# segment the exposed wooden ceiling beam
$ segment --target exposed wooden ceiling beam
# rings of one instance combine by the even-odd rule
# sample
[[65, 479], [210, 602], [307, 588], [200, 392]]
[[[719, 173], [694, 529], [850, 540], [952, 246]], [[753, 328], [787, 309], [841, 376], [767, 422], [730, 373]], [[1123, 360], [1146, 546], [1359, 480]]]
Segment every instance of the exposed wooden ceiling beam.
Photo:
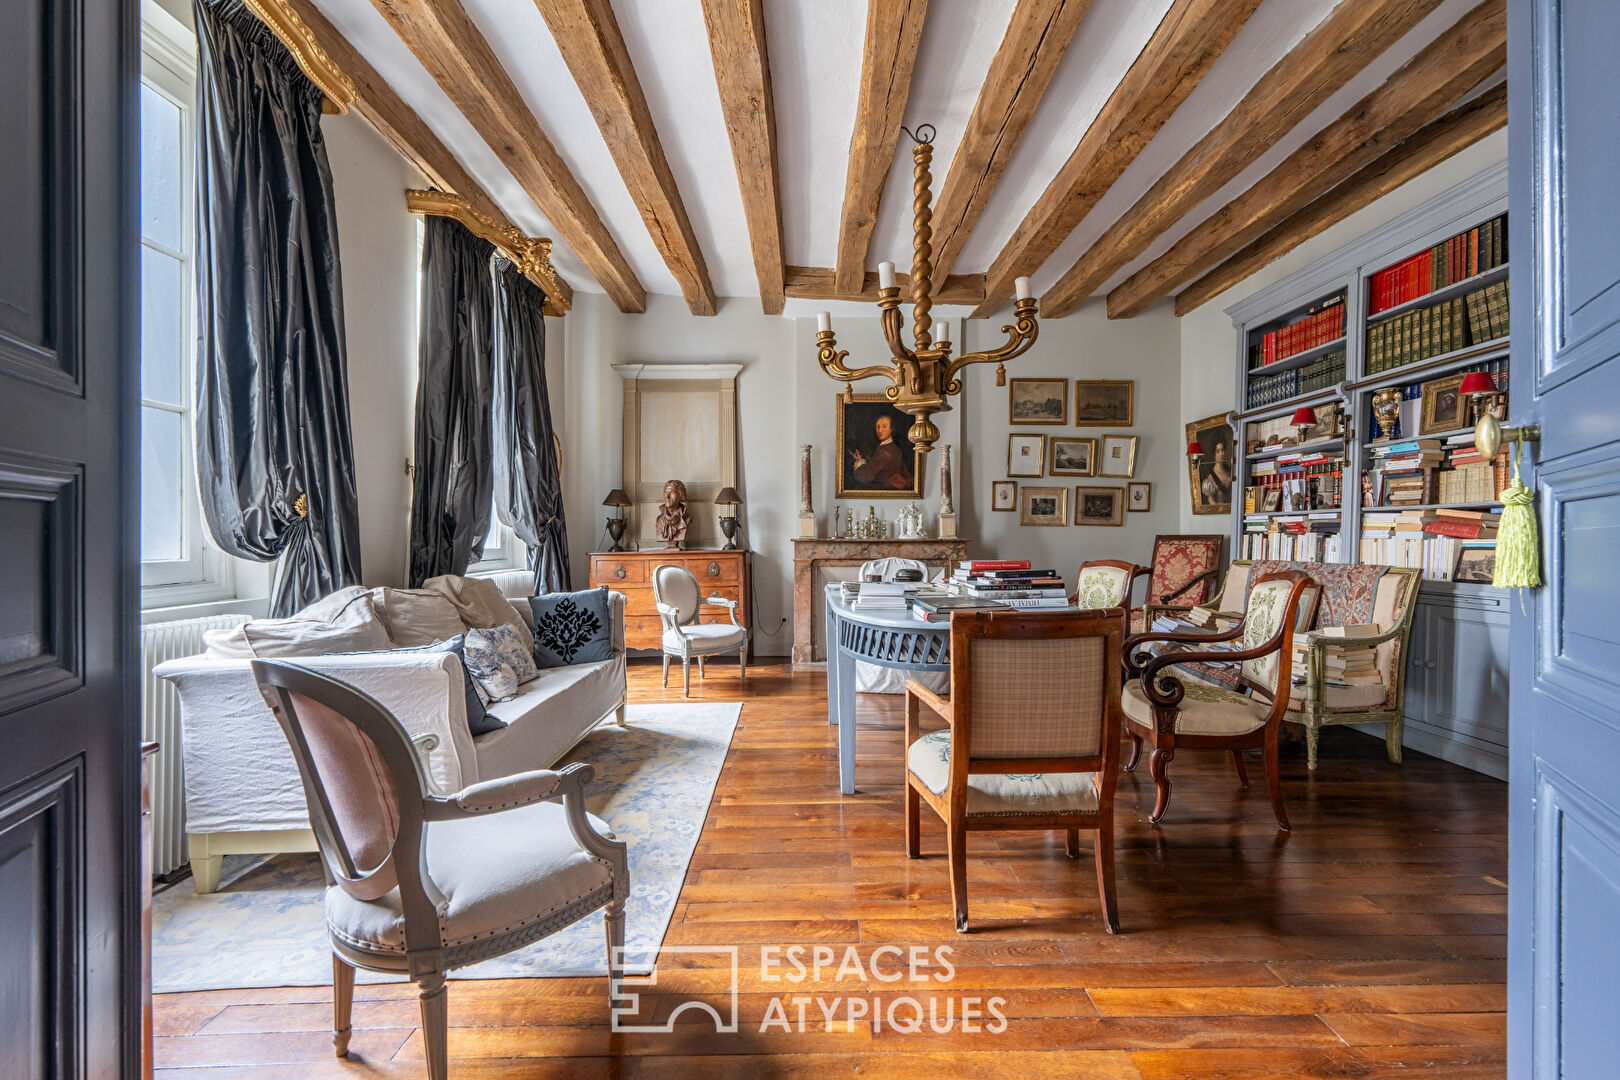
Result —
[[776, 134], [769, 65], [761, 0], [703, 0], [703, 10], [720, 97], [734, 159], [765, 314], [781, 314], [784, 303], [784, 248], [776, 147]]
[[1455, 154], [1505, 126], [1508, 118], [1505, 82], [1434, 121], [1330, 191], [1326, 196], [1303, 208], [1175, 296], [1175, 314], [1182, 317], [1242, 281], [1307, 240]]
[[380, 13], [482, 137], [622, 311], [639, 313], [645, 310], [645, 290], [591, 203], [475, 24], [457, 0], [371, 0]]
[[[435, 134], [313, 4], [312, 0], [273, 0], [299, 17], [312, 39], [355, 84], [354, 108], [437, 188], [463, 197], [473, 209], [502, 228], [514, 228], [494, 200], [468, 173]], [[557, 296], [548, 295], [548, 302], [565, 311], [572, 305], [572, 288], [558, 276], [555, 283], [560, 292]]]
[[1090, 0], [1019, 0], [986, 76], [933, 210], [934, 274], [947, 277], [990, 198], [1090, 4]]
[[[845, 290], [838, 287], [835, 268], [787, 266], [785, 276], [786, 296], [797, 299], [867, 301], [875, 303], [879, 297], [879, 278], [876, 271], [865, 273], [860, 290]], [[984, 274], [949, 275], [932, 299], [935, 304], [976, 305], [984, 298]], [[896, 269], [896, 282], [904, 296], [909, 295], [910, 273]]]
[[1394, 44], [1439, 4], [1440, 0], [1361, 0], [1339, 5], [1253, 85], [1241, 101], [1172, 167], [1074, 263], [1059, 281], [1042, 296], [1041, 313], [1048, 317], [1063, 317], [1150, 246], [1156, 238], [1248, 167], [1318, 106]]
[[927, 8], [927, 0], [869, 0], [856, 114], [851, 139], [835, 266], [840, 290], [857, 293], [864, 278], [868, 253], [881, 198], [895, 155]]
[[599, 127], [654, 242], [679, 285], [693, 315], [710, 316], [716, 314], [716, 299], [704, 258], [660, 142], [647, 102], [608, 0], [535, 0]]
[[1507, 57], [1504, 0], [1487, 0], [1464, 15], [1382, 85], [1316, 135], [1242, 195], [1198, 225], [1171, 248], [1108, 294], [1108, 313], [1111, 318], [1130, 317], [1187, 281], [1205, 273], [1372, 161], [1448, 111], [1464, 95], [1503, 66]]
[[1012, 296], [1015, 278], [1033, 274], [1054, 252], [1197, 85], [1253, 13], [1260, 0], [1177, 0], [1081, 139], [1073, 153], [1015, 231], [988, 271], [985, 300], [973, 314], [977, 317], [987, 316]]

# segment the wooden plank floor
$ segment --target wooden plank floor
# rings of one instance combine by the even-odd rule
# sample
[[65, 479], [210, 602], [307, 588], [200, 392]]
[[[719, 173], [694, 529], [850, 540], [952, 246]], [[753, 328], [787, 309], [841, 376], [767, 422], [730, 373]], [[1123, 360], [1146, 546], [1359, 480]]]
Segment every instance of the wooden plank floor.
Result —
[[[1120, 936], [1101, 931], [1090, 853], [1067, 860], [1060, 836], [1015, 833], [970, 835], [970, 935], [954, 933], [940, 826], [924, 809], [923, 860], [906, 860], [901, 836], [899, 699], [862, 698], [856, 796], [838, 795], [834, 730], [825, 724], [824, 676], [775, 663], [755, 666], [743, 691], [732, 666], [722, 664], [693, 697], [747, 702], [665, 943], [740, 946], [740, 1031], [717, 1035], [709, 1018], [687, 1010], [668, 1034], [611, 1034], [605, 978], [452, 982], [449, 994], [453, 1077], [665, 1078], [994, 1077], [1499, 1077], [1505, 1074], [1506, 785], [1415, 753], [1400, 767], [1385, 762], [1382, 741], [1341, 729], [1324, 732], [1320, 770], [1309, 777], [1300, 746], [1284, 749], [1284, 788], [1294, 831], [1278, 834], [1262, 786], [1240, 793], [1225, 755], [1184, 753], [1173, 764], [1174, 800], [1161, 827], [1145, 822], [1152, 795], [1145, 769], [1121, 776], [1117, 812]], [[357, 987], [351, 1058], [331, 1057], [328, 987], [170, 994], [156, 999], [157, 1064], [164, 1078], [387, 1078], [424, 1076], [413, 989], [396, 984]], [[729, 963], [715, 956], [686, 955], [666, 961], [641, 1015], [662, 1018], [688, 998], [728, 1004]], [[867, 981], [833, 970], [851, 946], [870, 977], [874, 949], [922, 949], [921, 983]], [[819, 980], [794, 983], [762, 979], [762, 947], [830, 946]], [[885, 1018], [891, 1002], [934, 999], [940, 1030], [897, 1031]], [[662, 692], [655, 663], [631, 667], [633, 701], [680, 700], [679, 682]], [[951, 946], [952, 980], [930, 983], [937, 946]], [[875, 958], [881, 973], [894, 974], [893, 950]], [[912, 1008], [901, 1002], [894, 1007], [903, 1028]], [[993, 1031], [992, 996], [1006, 1022]]]

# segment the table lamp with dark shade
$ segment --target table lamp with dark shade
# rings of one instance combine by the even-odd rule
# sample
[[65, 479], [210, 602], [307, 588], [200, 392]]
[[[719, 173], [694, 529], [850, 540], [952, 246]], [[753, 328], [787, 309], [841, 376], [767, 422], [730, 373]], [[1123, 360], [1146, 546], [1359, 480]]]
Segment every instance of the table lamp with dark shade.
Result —
[[[727, 541], [722, 550], [736, 550], [735, 536], [738, 530], [739, 524], [734, 508], [725, 513], [718, 521]], [[734, 487], [729, 486], [722, 489], [714, 499], [717, 505], [733, 508], [743, 501]]]
[[633, 504], [624, 489], [614, 488], [605, 498], [602, 505], [615, 508], [616, 514], [606, 519], [607, 531], [613, 542], [609, 552], [621, 552], [625, 550], [621, 543], [626, 526], [622, 508]]

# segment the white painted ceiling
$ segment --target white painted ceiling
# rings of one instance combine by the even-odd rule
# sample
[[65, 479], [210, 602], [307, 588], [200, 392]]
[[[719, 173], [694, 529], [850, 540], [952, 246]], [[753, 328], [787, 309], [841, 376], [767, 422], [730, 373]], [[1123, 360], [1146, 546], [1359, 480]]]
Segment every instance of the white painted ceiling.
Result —
[[[774, 97], [786, 261], [791, 265], [833, 267], [865, 32], [866, 0], [763, 0]], [[699, 0], [612, 0], [612, 6], [718, 295], [757, 298], [759, 290]], [[957, 274], [985, 270], [1064, 162], [1170, 7], [1171, 0], [1094, 0], [957, 264]], [[529, 0], [462, 0], [649, 292], [679, 296], [680, 290], [651, 239], [591, 113], [536, 6]], [[1332, 10], [1337, 0], [1265, 0], [1206, 77], [1034, 278], [1039, 295], [1159, 176], [1229, 111], [1256, 80]], [[906, 125], [935, 124], [934, 185], [936, 196], [1014, 6], [1014, 0], [931, 0], [906, 110]], [[519, 227], [536, 236], [557, 234], [492, 151], [367, 0], [313, 1], [435, 132]], [[1446, 0], [1426, 20], [1108, 283], [1109, 288], [1166, 249], [1210, 213], [1247, 188], [1452, 24], [1478, 0]], [[911, 251], [909, 146], [903, 138], [880, 208], [867, 268], [887, 258], [908, 267]], [[571, 251], [558, 239], [553, 261], [576, 291], [602, 291]], [[789, 316], [840, 305], [789, 300]]]

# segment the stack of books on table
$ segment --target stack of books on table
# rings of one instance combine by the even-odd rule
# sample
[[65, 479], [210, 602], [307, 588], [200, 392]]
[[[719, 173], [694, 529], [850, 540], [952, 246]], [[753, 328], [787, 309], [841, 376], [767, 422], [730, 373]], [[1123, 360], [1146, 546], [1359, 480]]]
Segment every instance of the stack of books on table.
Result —
[[1062, 578], [1052, 569], [1035, 569], [1028, 561], [1016, 560], [972, 561], [960, 563], [948, 582], [948, 589], [956, 595], [981, 600], [991, 600], [1014, 608], [1040, 610], [1054, 610], [1068, 608], [1067, 592]]
[[865, 611], [887, 611], [902, 612], [907, 608], [907, 594], [916, 590], [919, 583], [911, 582], [860, 582], [858, 586], [857, 595], [851, 603], [853, 609]]
[[960, 611], [977, 611], [1002, 612], [1014, 610], [1009, 605], [997, 601], [943, 593], [921, 594], [910, 599], [910, 610], [913, 617], [920, 621], [935, 623], [948, 623], [953, 612]]
[[[1377, 650], [1372, 648], [1342, 649], [1329, 645], [1324, 660], [1324, 677], [1328, 683], [1342, 686], [1377, 683], [1381, 681], [1377, 671]], [[1324, 637], [1361, 638], [1377, 636], [1381, 631], [1376, 624], [1353, 624], [1353, 625], [1322, 628], [1318, 633]], [[1295, 685], [1304, 685], [1309, 651], [1302, 640], [1296, 639], [1293, 662], [1294, 668], [1292, 680]]]

